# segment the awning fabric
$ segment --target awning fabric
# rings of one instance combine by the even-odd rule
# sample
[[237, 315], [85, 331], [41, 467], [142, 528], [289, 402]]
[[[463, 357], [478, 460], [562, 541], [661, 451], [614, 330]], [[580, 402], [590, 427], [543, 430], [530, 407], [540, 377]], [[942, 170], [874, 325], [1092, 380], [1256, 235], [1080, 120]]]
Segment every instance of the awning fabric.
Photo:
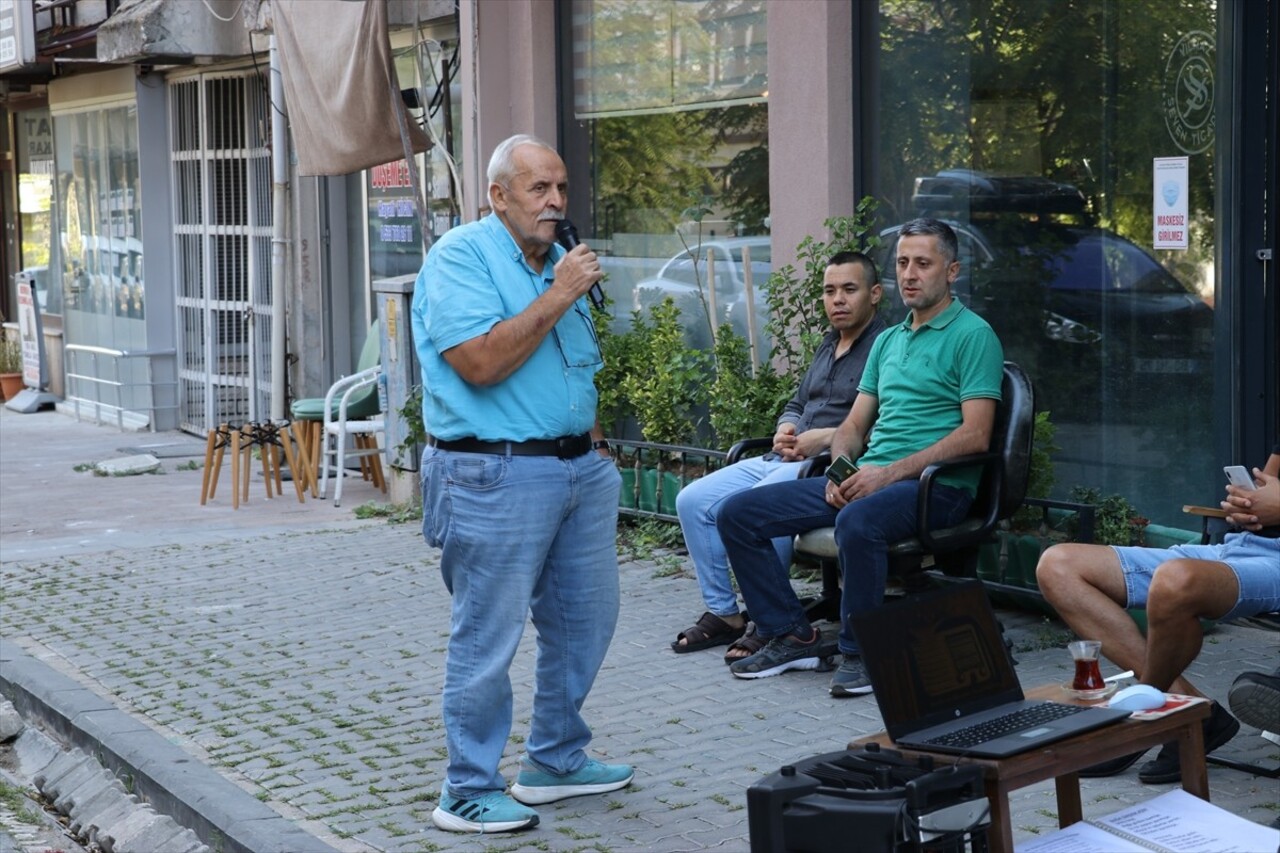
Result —
[[342, 175], [405, 158], [400, 128], [402, 119], [408, 124], [410, 141], [414, 152], [426, 151], [431, 145], [427, 135], [405, 112], [390, 51], [386, 0], [273, 0], [273, 20], [289, 116], [300, 175]]

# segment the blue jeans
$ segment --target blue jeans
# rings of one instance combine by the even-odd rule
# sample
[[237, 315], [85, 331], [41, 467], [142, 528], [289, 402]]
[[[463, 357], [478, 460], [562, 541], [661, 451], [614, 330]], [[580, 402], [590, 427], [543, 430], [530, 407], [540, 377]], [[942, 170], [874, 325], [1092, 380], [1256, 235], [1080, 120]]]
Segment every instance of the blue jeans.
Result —
[[[809, 623], [799, 599], [791, 586], [788, 567], [779, 561], [771, 540], [834, 525], [842, 577], [840, 650], [848, 655], [860, 653], [850, 618], [882, 604], [888, 570], [888, 545], [915, 535], [917, 527], [918, 480], [900, 481], [843, 507], [838, 513], [825, 499], [826, 478], [810, 477], [744, 491], [728, 499], [718, 515], [718, 529], [748, 609], [760, 635], [767, 638], [787, 635], [806, 628]], [[973, 499], [966, 490], [934, 484], [929, 514], [938, 520], [937, 528], [947, 527], [963, 519]]]
[[498, 767], [511, 730], [513, 698], [509, 670], [530, 613], [537, 637], [532, 717], [525, 750], [530, 758], [555, 774], [572, 773], [584, 765], [591, 732], [580, 713], [612, 638], [619, 610], [619, 583], [616, 544], [617, 512], [621, 478], [613, 462], [593, 451], [575, 459], [466, 453], [426, 448], [422, 461], [423, 535], [428, 544], [441, 548], [441, 573], [453, 600], [443, 697], [449, 764], [446, 776], [451, 791], [462, 798], [506, 788]]
[[[693, 481], [680, 490], [676, 499], [676, 509], [685, 542], [695, 569], [702, 597], [708, 611], [720, 617], [739, 614], [739, 608], [730, 578], [729, 562], [716, 527], [718, 514], [725, 500], [740, 491], [775, 482], [795, 480], [803, 463], [753, 457], [722, 468]], [[773, 541], [781, 563], [789, 566], [792, 556], [792, 537], [780, 537]]]

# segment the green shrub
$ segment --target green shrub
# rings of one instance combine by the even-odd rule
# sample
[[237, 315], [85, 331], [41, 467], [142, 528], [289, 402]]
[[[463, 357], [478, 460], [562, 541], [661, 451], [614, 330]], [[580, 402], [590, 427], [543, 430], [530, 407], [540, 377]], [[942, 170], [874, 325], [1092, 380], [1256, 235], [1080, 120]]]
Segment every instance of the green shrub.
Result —
[[734, 442], [744, 438], [774, 435], [778, 414], [794, 393], [795, 383], [788, 377], [780, 376], [769, 363], [757, 367], [756, 374], [752, 375], [750, 350], [747, 340], [726, 324], [718, 330], [715, 349], [716, 374], [710, 394], [709, 417], [717, 446], [725, 450]]
[[1102, 497], [1099, 490], [1091, 487], [1076, 486], [1071, 490], [1070, 499], [1076, 502], [1095, 506], [1094, 533], [1094, 542], [1098, 544], [1125, 545], [1144, 545], [1144, 532], [1149, 520], [1139, 514], [1134, 506], [1125, 498], [1117, 494]]
[[868, 196], [859, 203], [853, 215], [830, 218], [823, 223], [830, 236], [826, 242], [807, 235], [797, 247], [796, 256], [803, 269], [802, 276], [791, 263], [775, 271], [769, 276], [766, 301], [769, 317], [766, 329], [773, 341], [772, 356], [780, 374], [790, 380], [792, 389], [797, 385], [812, 361], [815, 352], [829, 328], [822, 301], [825, 269], [830, 258], [841, 251], [857, 251], [869, 254], [881, 243], [873, 220], [877, 202]]
[[693, 444], [699, 425], [698, 411], [707, 401], [710, 358], [707, 353], [690, 348], [685, 342], [679, 309], [669, 296], [661, 303], [652, 307], [649, 320], [633, 315], [633, 328], [638, 336], [635, 346], [636, 362], [628, 373], [622, 377], [621, 388], [631, 406], [646, 442], [667, 444]]

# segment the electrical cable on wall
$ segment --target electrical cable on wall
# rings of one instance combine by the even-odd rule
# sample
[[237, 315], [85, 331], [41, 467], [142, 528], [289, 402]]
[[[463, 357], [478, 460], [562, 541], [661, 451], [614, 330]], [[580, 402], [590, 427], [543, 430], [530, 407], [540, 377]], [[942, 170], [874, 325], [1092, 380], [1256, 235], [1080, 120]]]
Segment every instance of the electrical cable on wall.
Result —
[[226, 23], [232, 22], [239, 13], [244, 4], [244, 0], [240, 0], [236, 8], [229, 17], [225, 18], [221, 16], [213, 9], [208, 0], [201, 0], [204, 6], [211, 16], [220, 21]]
[[[439, 152], [452, 178], [452, 188], [448, 196], [454, 212], [462, 211], [462, 180], [455, 160], [444, 141], [440, 138], [432, 121], [444, 107], [446, 100], [446, 89], [451, 83], [460, 65], [459, 50], [457, 43], [444, 64], [444, 77], [437, 73], [436, 56], [443, 57], [449, 44], [425, 37], [411, 48], [414, 52], [418, 80], [424, 84], [415, 90], [415, 94], [424, 111], [418, 121], [433, 143], [433, 151]], [[429, 98], [426, 93], [429, 87], [434, 87]]]

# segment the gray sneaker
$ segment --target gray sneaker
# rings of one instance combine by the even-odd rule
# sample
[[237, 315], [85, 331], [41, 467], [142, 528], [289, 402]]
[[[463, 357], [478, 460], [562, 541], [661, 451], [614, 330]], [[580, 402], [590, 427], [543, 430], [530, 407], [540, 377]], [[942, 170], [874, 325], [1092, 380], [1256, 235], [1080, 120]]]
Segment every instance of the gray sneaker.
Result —
[[791, 670], [818, 670], [822, 664], [820, 653], [822, 645], [820, 634], [816, 630], [811, 642], [805, 643], [791, 636], [771, 638], [762, 649], [753, 655], [733, 662], [730, 666], [731, 673], [737, 678], [752, 679], [773, 676]]
[[862, 662], [860, 656], [845, 654], [831, 680], [830, 689], [831, 695], [837, 697], [846, 697], [871, 693], [873, 689]]

